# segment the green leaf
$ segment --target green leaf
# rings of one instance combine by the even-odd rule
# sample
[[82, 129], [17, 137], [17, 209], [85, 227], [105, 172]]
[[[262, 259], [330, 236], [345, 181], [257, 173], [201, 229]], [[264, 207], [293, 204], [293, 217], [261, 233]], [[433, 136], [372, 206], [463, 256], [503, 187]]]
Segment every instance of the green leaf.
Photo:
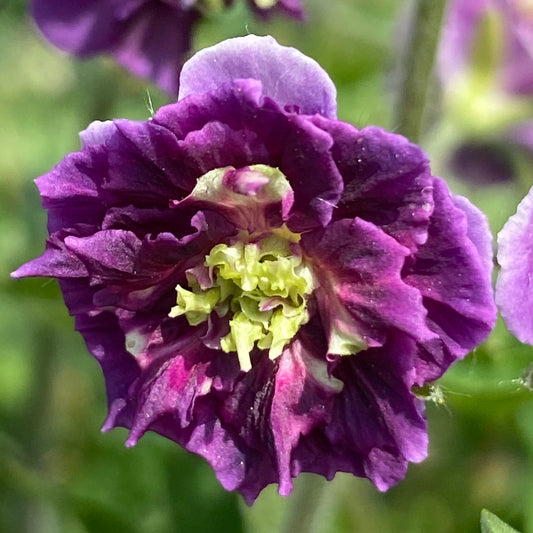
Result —
[[518, 533], [516, 530], [504, 522], [494, 514], [485, 509], [483, 509], [481, 513], [481, 521], [480, 519], [482, 533]]

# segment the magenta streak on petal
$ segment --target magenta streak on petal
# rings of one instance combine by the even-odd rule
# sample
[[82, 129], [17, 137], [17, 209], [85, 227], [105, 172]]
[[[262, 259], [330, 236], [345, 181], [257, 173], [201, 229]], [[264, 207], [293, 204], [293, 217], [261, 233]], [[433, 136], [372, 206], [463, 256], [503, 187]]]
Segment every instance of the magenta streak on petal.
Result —
[[291, 492], [292, 485], [290, 464], [293, 450], [297, 445], [302, 435], [306, 435], [315, 427], [329, 423], [332, 398], [341, 392], [343, 388], [343, 382], [328, 374], [326, 361], [309, 352], [309, 347], [298, 340], [285, 349], [281, 357], [276, 375], [274, 392], [272, 402], [271, 418], [279, 472], [279, 493], [286, 496]]
[[302, 438], [293, 453], [294, 474], [304, 471], [319, 473], [330, 479], [339, 471], [350, 472], [359, 476], [367, 477], [381, 490], [386, 490], [400, 481], [405, 475], [408, 461], [418, 462], [426, 458], [428, 440], [422, 402], [414, 400], [411, 392], [414, 376], [413, 365], [416, 354], [416, 342], [406, 334], [392, 334], [385, 347], [370, 349], [353, 357], [342, 358], [333, 375], [345, 383], [342, 392], [334, 397], [334, 405], [328, 410], [331, 417], [323, 431], [313, 431]]

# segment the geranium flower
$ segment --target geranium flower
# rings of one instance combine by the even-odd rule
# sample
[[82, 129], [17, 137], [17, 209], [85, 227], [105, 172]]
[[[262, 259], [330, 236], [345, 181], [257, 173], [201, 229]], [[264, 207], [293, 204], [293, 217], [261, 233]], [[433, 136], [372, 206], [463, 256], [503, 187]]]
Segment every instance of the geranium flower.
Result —
[[510, 217], [498, 235], [498, 262], [501, 267], [498, 277], [496, 288], [496, 300], [503, 318], [509, 330], [523, 343], [533, 344], [533, 321], [532, 317], [533, 301], [533, 294], [531, 290], [531, 279], [533, 271], [533, 250], [531, 245], [533, 241], [533, 188], [525, 197], [518, 206], [517, 213]]
[[[62, 50], [80, 57], [89, 57], [104, 53], [111, 54], [117, 62], [137, 76], [153, 80], [161, 89], [173, 95], [177, 95], [177, 86], [179, 71], [191, 46], [191, 31], [196, 22], [208, 11], [219, 10], [234, 2], [232, 0], [32, 0], [31, 7], [32, 14], [43, 35], [53, 44]], [[261, 16], [266, 17], [273, 11], [278, 11], [298, 19], [303, 19], [303, 10], [299, 0], [247, 0], [253, 10]]]
[[[452, 0], [449, 5], [447, 19], [443, 32], [439, 61], [443, 76], [452, 82], [471, 68], [488, 67], [493, 66], [496, 70], [495, 80], [501, 89], [509, 93], [529, 95], [533, 93], [533, 11], [530, 0]], [[496, 62], [492, 65], [482, 65], [482, 61]]]
[[422, 461], [428, 452], [424, 404], [410, 390], [440, 377], [448, 366], [486, 338], [496, 319], [490, 283], [492, 257], [490, 232], [482, 214], [464, 198], [451, 195], [443, 181], [432, 176], [426, 155], [406, 139], [373, 126], [360, 130], [336, 118], [335, 87], [320, 66], [296, 50], [280, 46], [270, 37], [249, 36], [226, 41], [200, 52], [184, 65], [178, 102], [162, 108], [148, 122], [94, 122], [81, 136], [83, 147], [37, 181], [49, 219], [50, 237], [43, 255], [18, 269], [13, 275], [57, 277], [66, 302], [89, 349], [103, 367], [110, 407], [105, 429], [121, 426], [131, 429], [126, 445], [133, 446], [147, 430], [157, 431], [208, 460], [225, 489], [240, 491], [250, 504], [268, 483], [279, 483], [280, 494], [289, 494], [293, 478], [303, 471], [319, 473], [330, 479], [340, 470], [368, 478], [382, 491], [403, 479], [409, 461]]
[[533, 153], [533, 144], [531, 139], [533, 103], [533, 10], [528, 0], [452, 0], [449, 4], [438, 56], [440, 77], [444, 89], [447, 120], [453, 122], [455, 146], [450, 158], [451, 171], [474, 187], [512, 180], [516, 174], [520, 153]]

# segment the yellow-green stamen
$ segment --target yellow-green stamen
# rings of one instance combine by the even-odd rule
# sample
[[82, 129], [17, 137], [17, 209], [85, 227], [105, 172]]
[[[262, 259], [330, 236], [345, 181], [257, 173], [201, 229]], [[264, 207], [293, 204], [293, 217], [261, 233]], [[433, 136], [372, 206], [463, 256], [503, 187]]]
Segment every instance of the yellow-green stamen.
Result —
[[268, 236], [257, 240], [241, 235], [241, 239], [232, 244], [217, 244], [206, 257], [204, 265], [209, 271], [212, 287], [202, 289], [194, 276], [188, 273], [187, 278], [190, 290], [177, 286], [177, 305], [170, 310], [169, 317], [184, 315], [193, 327], [207, 320], [213, 310], [221, 317], [228, 316], [230, 332], [220, 340], [223, 352], [237, 352], [241, 369], [246, 371], [251, 368], [250, 353], [255, 346], [269, 351], [269, 356], [272, 360], [279, 356], [298, 330], [309, 318], [305, 302], [313, 289], [313, 278], [311, 270], [303, 260], [297, 244], [298, 236], [284, 227]]

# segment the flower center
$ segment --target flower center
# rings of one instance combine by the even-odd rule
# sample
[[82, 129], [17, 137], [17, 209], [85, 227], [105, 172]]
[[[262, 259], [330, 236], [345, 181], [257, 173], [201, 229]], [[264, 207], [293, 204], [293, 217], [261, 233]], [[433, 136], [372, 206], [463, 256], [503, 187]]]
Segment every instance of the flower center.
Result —
[[251, 367], [250, 353], [255, 346], [260, 349], [268, 349], [270, 358], [275, 359], [298, 331], [299, 327], [308, 321], [307, 300], [313, 289], [313, 276], [310, 267], [305, 264], [298, 244], [299, 236], [283, 226], [262, 237], [257, 237], [241, 231], [239, 240], [230, 245], [220, 244], [213, 247], [202, 265], [185, 271], [190, 291], [177, 285], [177, 305], [170, 310], [169, 317], [185, 316], [191, 326], [208, 321], [213, 310], [219, 317], [228, 317], [229, 332], [219, 340], [222, 351], [237, 353], [241, 369], [247, 372]]

